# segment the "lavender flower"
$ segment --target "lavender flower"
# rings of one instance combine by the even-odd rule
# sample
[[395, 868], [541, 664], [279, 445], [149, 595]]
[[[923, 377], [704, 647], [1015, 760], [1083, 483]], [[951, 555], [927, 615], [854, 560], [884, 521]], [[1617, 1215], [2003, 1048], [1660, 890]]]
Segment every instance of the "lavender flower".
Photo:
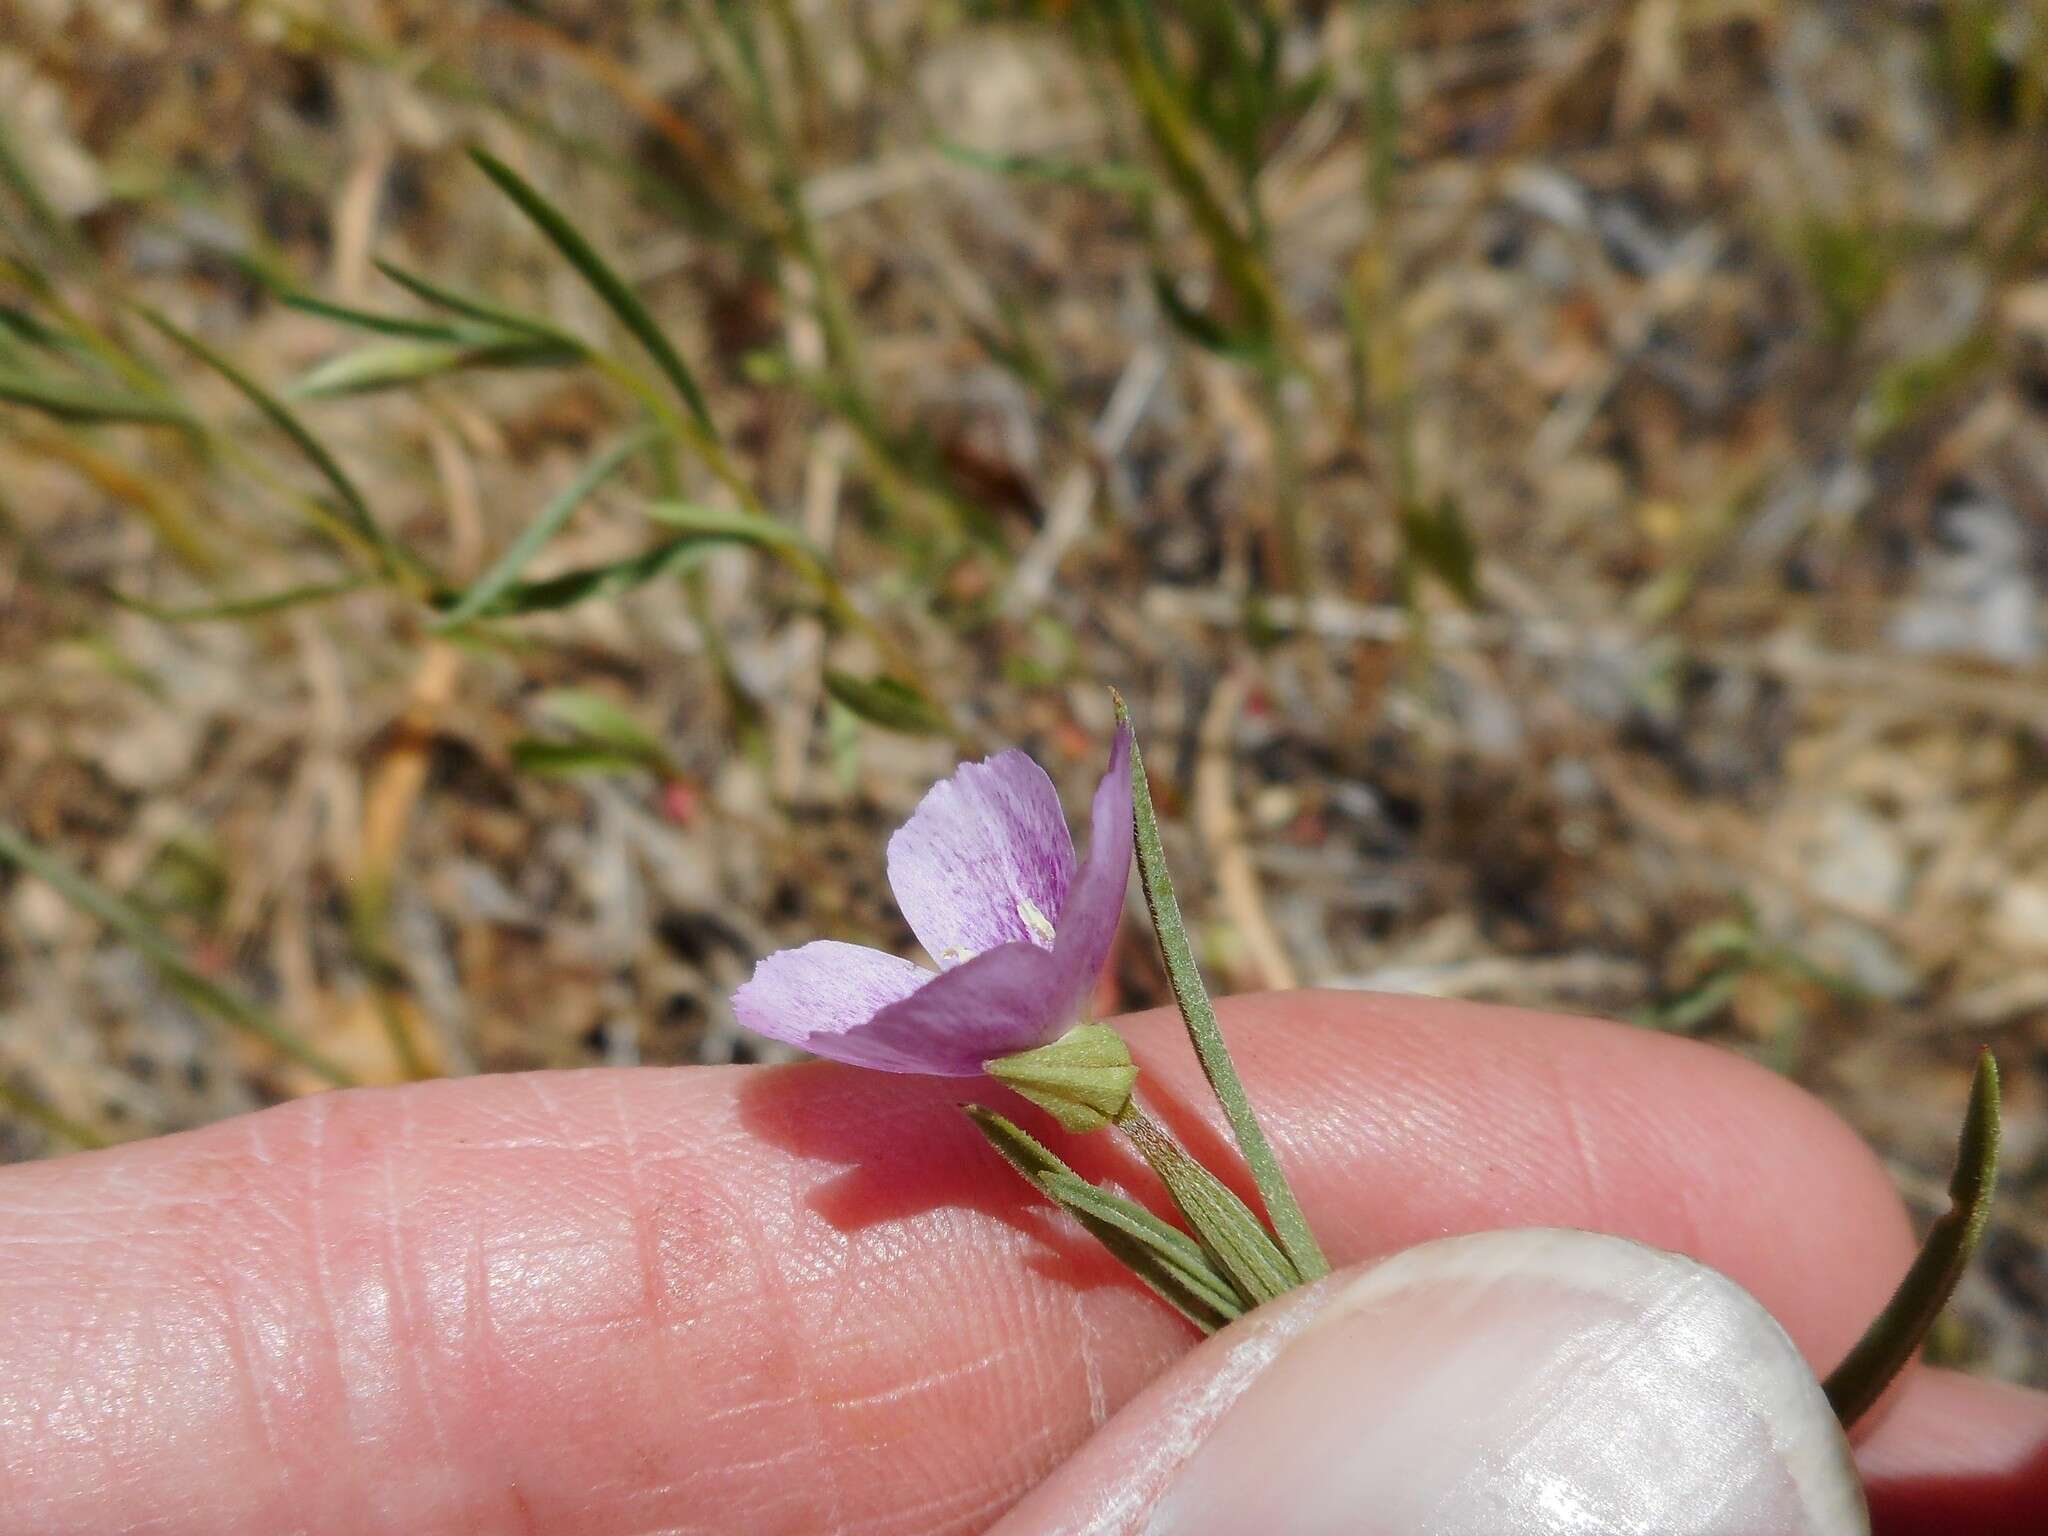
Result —
[[888, 874], [894, 894], [915, 935], [939, 966], [938, 973], [883, 951], [827, 939], [769, 955], [732, 998], [735, 1015], [749, 1029], [838, 1061], [881, 1070], [954, 1076], [979, 1076], [986, 1062], [1050, 1043], [1075, 1023], [1106, 960], [1120, 915], [1134, 849], [1130, 729], [1117, 731], [1107, 771], [1093, 797], [1089, 856], [1078, 862], [1056, 791], [1046, 773], [1022, 751], [1011, 750], [962, 768], [933, 787], [887, 845]]

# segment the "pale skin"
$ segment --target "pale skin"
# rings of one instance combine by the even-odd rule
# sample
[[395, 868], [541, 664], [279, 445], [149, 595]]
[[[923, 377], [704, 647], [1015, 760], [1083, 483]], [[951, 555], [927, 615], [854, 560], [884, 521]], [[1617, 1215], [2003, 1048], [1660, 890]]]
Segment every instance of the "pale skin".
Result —
[[[669, 1531], [944, 1533], [983, 1531], [1035, 1486], [1041, 1511], [1115, 1473], [1115, 1457], [1069, 1459], [1100, 1425], [1195, 1345], [1194, 1334], [1030, 1195], [952, 1106], [990, 1086], [812, 1066], [510, 1076], [318, 1097], [186, 1135], [0, 1171], [0, 1532], [542, 1532], [610, 1536]], [[1693, 1254], [1749, 1287], [1824, 1372], [1877, 1309], [1911, 1255], [1910, 1227], [1884, 1170], [1842, 1123], [1796, 1089], [1724, 1052], [1610, 1025], [1471, 1005], [1308, 992], [1233, 1000], [1221, 1010], [1243, 1074], [1332, 1262], [1345, 1266], [1449, 1231], [1536, 1224], [1594, 1227]], [[1860, 1445], [1878, 1533], [2022, 1529], [2048, 1521], [2048, 1398], [1925, 1368], [1912, 1373]], [[1170, 1014], [1125, 1019], [1152, 1110], [1208, 1161], [1223, 1163], [1219, 1121]], [[1109, 1141], [1065, 1145], [1084, 1172], [1142, 1178]]]

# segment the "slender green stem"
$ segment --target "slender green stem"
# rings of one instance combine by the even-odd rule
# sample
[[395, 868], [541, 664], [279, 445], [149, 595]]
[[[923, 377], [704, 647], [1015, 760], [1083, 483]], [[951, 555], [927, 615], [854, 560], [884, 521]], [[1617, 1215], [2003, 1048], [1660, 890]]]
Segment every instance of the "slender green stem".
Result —
[[[1155, 811], [1141, 754], [1134, 739], [1131, 754], [1136, 852], [1142, 884], [1174, 995], [1208, 1082], [1220, 1102], [1285, 1253], [1305, 1282], [1327, 1275], [1330, 1269], [1251, 1105], [1229, 1055], [1212, 1004], [1201, 979], [1165, 862]], [[1120, 695], [1115, 695], [1118, 724], [1129, 725], [1129, 711]]]
[[1921, 1249], [1887, 1304], [1823, 1386], [1843, 1428], [1852, 1427], [1876, 1402], [1913, 1355], [1949, 1299], [1975, 1251], [1987, 1221], [1996, 1181], [2000, 1126], [1999, 1071], [1988, 1049], [1980, 1056], [1961, 1135], [1957, 1165], [1950, 1184], [1951, 1208], [1934, 1222]]

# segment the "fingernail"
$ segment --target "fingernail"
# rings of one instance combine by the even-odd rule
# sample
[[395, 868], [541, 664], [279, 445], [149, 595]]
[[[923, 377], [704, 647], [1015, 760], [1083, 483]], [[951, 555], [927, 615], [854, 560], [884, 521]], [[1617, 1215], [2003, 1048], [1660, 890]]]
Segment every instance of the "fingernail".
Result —
[[1572, 1232], [1518, 1231], [1460, 1237], [1410, 1250], [1363, 1273], [1286, 1346], [1226, 1412], [1168, 1485], [1145, 1528], [1155, 1536], [1356, 1536], [1363, 1532], [1421, 1536], [1577, 1536], [1593, 1532], [1742, 1533], [1746, 1536], [1863, 1536], [1869, 1525], [1846, 1443], [1810, 1370], [1768, 1312], [1734, 1282], [1689, 1260], [1614, 1238]]

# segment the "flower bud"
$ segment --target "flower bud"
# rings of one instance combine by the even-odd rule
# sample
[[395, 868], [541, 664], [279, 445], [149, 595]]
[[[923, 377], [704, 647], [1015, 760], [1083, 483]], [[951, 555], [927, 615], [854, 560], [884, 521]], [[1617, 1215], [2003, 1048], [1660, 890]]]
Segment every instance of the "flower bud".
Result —
[[1052, 1115], [1066, 1129], [1080, 1134], [1100, 1130], [1114, 1122], [1128, 1107], [1138, 1071], [1121, 1036], [1104, 1025], [1080, 1025], [1049, 1044], [985, 1063], [987, 1073]]

